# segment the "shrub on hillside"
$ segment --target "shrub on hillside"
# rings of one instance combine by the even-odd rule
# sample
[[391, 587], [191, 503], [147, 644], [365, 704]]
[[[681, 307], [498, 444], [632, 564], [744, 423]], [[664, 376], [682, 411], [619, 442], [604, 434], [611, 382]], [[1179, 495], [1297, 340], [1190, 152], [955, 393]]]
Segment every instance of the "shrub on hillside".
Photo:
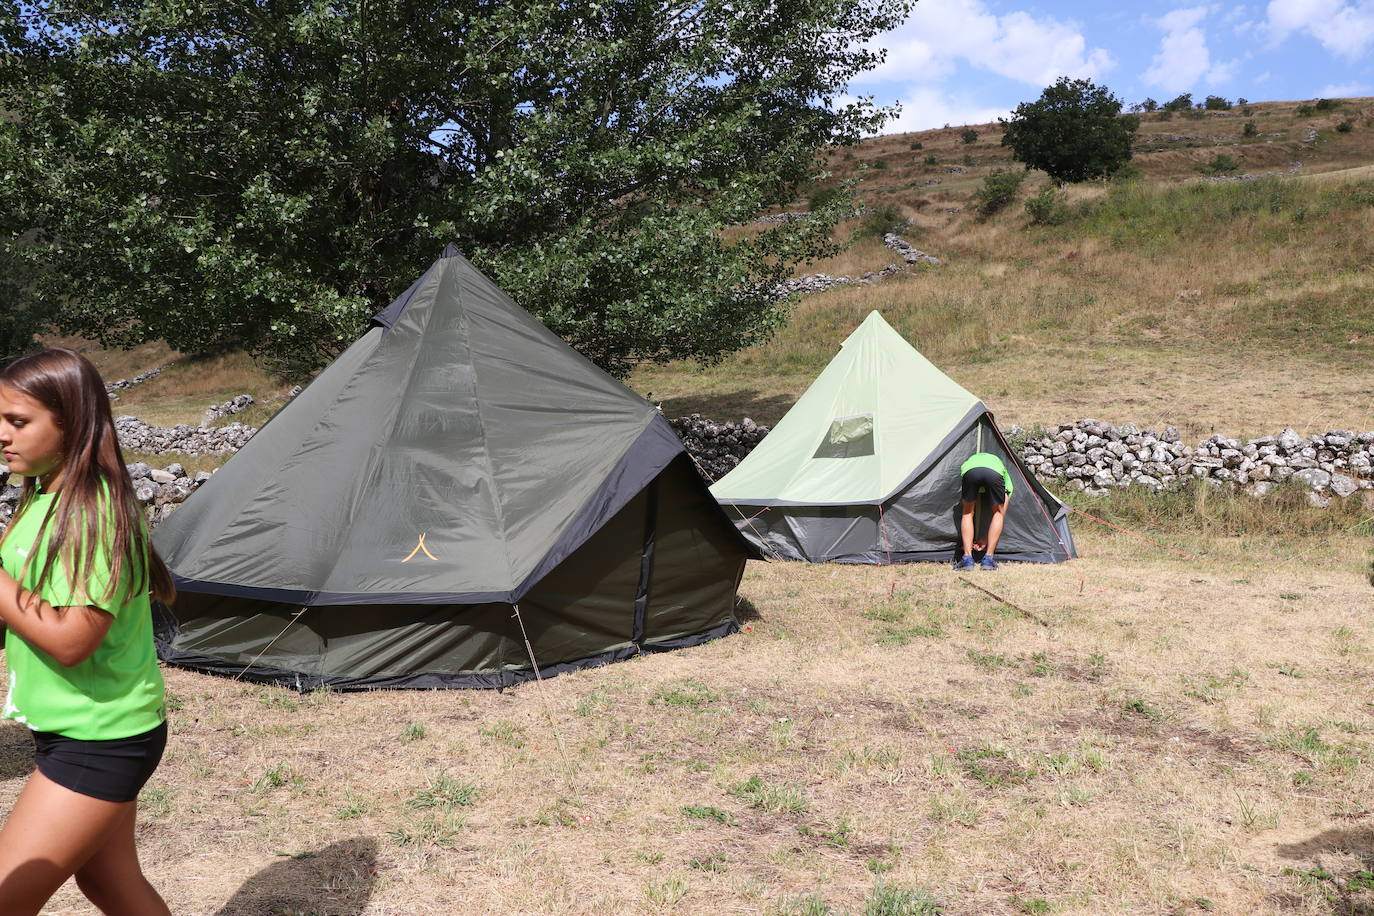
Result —
[[1044, 185], [1038, 193], [1025, 202], [1025, 210], [1030, 218], [1031, 224], [1049, 226], [1060, 225], [1069, 218], [1070, 212], [1062, 194], [1052, 185]]
[[880, 238], [889, 233], [899, 234], [908, 229], [909, 223], [894, 204], [884, 204], [869, 211], [856, 234], [861, 237], [873, 237]]
[[1241, 97], [1237, 99], [1236, 104], [1242, 106], [1248, 105], [1248, 101], [1245, 97]]
[[1324, 98], [1320, 98], [1315, 101], [1313, 105], [1316, 111], [1327, 111], [1334, 110], [1341, 105], [1341, 101]]
[[844, 195], [844, 191], [836, 186], [827, 186], [816, 189], [809, 197], [808, 206], [811, 211], [819, 211], [832, 204]]
[[1258, 133], [1256, 122], [1249, 120], [1244, 123], [1242, 133], [1244, 137], [1255, 137]]
[[923, 160], [923, 165], [928, 166], [933, 166], [938, 164], [938, 160], [936, 156], [932, 154], [927, 154]]
[[876, 159], [871, 163], [871, 167], [877, 170], [885, 170], [889, 167], [885, 159]]
[[1203, 173], [1213, 175], [1227, 175], [1239, 172], [1242, 167], [1242, 163], [1232, 156], [1225, 153], [1216, 153], [1209, 162], [1198, 167]]
[[912, 151], [918, 151], [923, 149], [923, 143], [919, 141], [914, 141], [910, 143], [909, 148]]
[[1352, 132], [1354, 126], [1352, 121], [1347, 119], [1337, 124], [1335, 129], [1341, 133], [1348, 133]]
[[961, 140], [964, 144], [969, 145], [975, 143], [978, 139], [979, 135], [977, 131], [972, 128], [965, 128], [960, 135]]
[[1006, 207], [1015, 197], [1026, 177], [1026, 171], [1021, 169], [999, 169], [986, 176], [975, 194], [974, 208], [980, 217], [987, 218]]
[[1210, 95], [1205, 98], [1204, 107], [1208, 110], [1230, 110], [1232, 107], [1232, 103], [1223, 97]]
[[1193, 103], [1191, 93], [1183, 93], [1163, 105], [1164, 111], [1186, 111], [1192, 109]]
[[1300, 117], [1310, 117], [1316, 112], [1312, 104], [1301, 104], [1296, 109], [1296, 114]]

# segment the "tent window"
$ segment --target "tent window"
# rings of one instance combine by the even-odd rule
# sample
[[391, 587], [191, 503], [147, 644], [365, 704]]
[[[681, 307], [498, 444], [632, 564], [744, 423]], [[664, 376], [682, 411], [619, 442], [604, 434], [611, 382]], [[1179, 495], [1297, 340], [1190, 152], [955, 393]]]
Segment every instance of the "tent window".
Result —
[[833, 420], [826, 435], [812, 458], [848, 458], [874, 455], [873, 414], [862, 414]]

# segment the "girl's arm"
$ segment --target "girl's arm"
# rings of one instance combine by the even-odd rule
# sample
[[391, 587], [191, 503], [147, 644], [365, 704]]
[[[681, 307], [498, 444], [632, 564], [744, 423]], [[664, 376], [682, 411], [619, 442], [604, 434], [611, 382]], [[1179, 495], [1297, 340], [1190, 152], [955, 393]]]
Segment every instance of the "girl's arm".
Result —
[[103, 641], [114, 620], [111, 614], [90, 606], [53, 607], [34, 592], [20, 589], [15, 579], [7, 572], [0, 570], [0, 623], [12, 629], [28, 643], [46, 653], [63, 666], [71, 667], [89, 658]]

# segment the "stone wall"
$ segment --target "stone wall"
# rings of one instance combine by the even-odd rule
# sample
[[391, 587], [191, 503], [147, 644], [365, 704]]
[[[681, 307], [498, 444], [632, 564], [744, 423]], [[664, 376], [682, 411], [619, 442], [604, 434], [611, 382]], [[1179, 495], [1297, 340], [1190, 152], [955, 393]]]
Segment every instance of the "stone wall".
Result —
[[[136, 462], [126, 465], [133, 480], [135, 496], [147, 512], [150, 523], [155, 525], [166, 517], [197, 488], [212, 476], [212, 472], [199, 472], [191, 476], [181, 464], [173, 463], [164, 468], [154, 468], [143, 462]], [[0, 463], [0, 533], [2, 533], [12, 517], [22, 491], [20, 485], [5, 483], [10, 470]]]
[[1302, 435], [1289, 428], [1274, 435], [1240, 441], [1217, 433], [1192, 446], [1183, 444], [1175, 428], [1139, 430], [1133, 423], [1114, 426], [1089, 418], [1032, 433], [1014, 427], [1007, 432], [1010, 440], [1020, 443], [1021, 459], [1047, 484], [1097, 495], [1124, 486], [1144, 486], [1156, 491], [1177, 487], [1193, 477], [1219, 487], [1239, 488], [1256, 497], [1265, 495], [1275, 483], [1292, 479], [1311, 489], [1312, 503], [1323, 506], [1330, 497], [1347, 497], [1358, 491], [1374, 489], [1374, 431], [1331, 430], [1321, 434]]

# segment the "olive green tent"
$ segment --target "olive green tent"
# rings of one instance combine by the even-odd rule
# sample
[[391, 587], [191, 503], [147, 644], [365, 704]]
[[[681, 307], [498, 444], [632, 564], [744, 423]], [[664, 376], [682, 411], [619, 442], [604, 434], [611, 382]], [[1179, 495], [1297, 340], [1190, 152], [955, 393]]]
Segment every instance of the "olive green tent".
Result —
[[153, 541], [174, 572], [180, 595], [159, 626], [159, 654], [173, 664], [301, 688], [508, 686], [535, 676], [531, 653], [544, 676], [647, 652], [693, 645], [734, 631], [735, 592], [751, 549], [710, 496], [670, 425], [653, 407], [585, 359], [513, 302], [451, 248], [355, 342], [156, 530]]
[[[1000, 455], [1012, 476], [1014, 491], [996, 553], [1002, 559], [1058, 563], [1076, 555], [1067, 523], [1067, 509], [1028, 472], [1003, 439], [985, 405], [931, 364], [874, 311], [863, 321], [812, 385], [751, 453], [710, 490], [729, 509], [742, 533], [768, 556], [822, 562], [881, 563], [953, 559], [959, 554], [960, 464], [974, 452]], [[977, 514], [979, 527], [985, 532], [989, 507], [981, 505]]]

